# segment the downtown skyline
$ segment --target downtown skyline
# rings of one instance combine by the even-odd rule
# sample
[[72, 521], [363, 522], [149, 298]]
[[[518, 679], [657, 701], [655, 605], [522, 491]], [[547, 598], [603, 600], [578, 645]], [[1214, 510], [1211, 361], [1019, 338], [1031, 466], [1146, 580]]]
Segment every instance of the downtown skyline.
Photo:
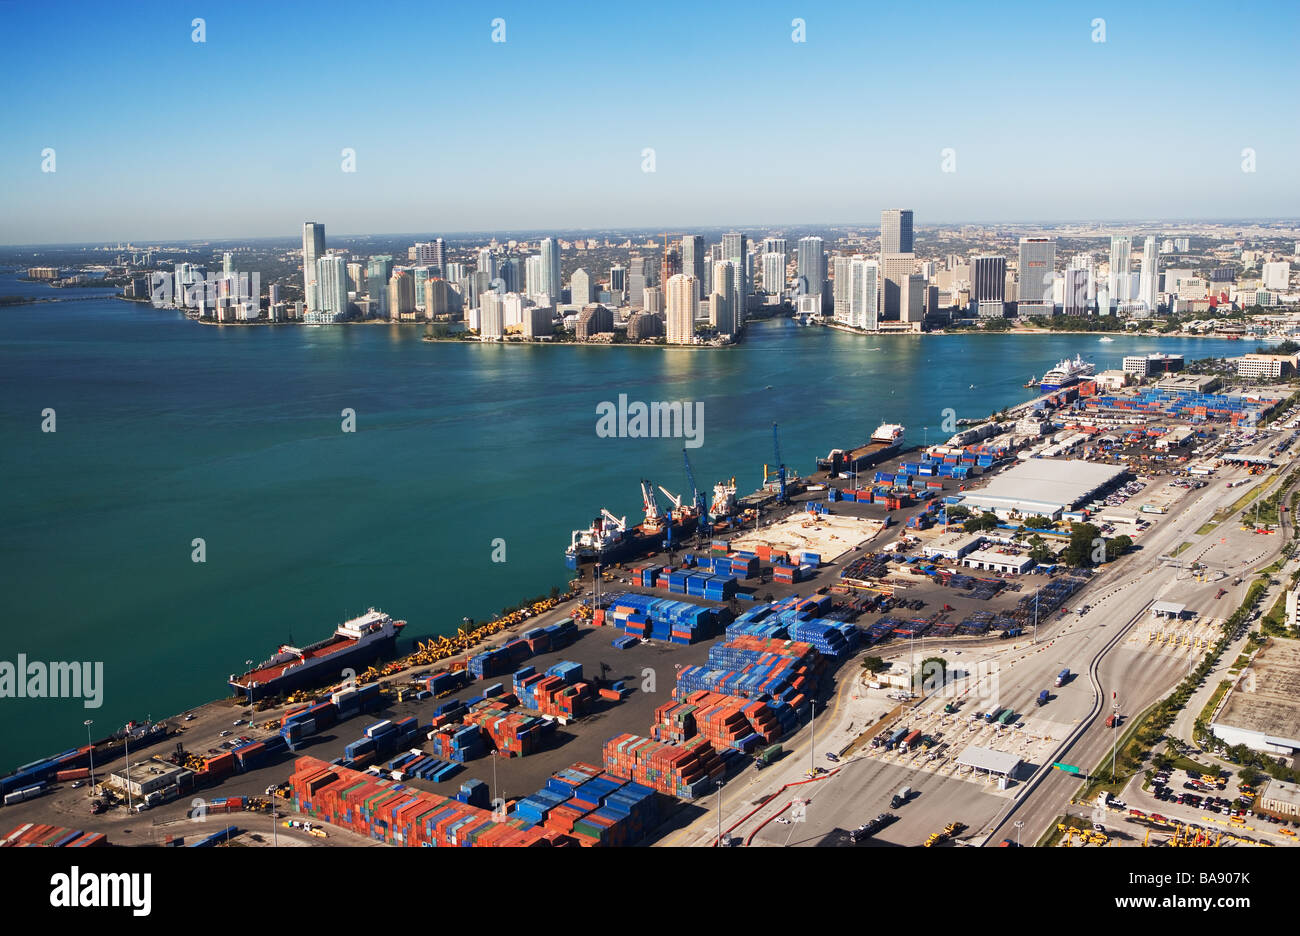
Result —
[[[57, 12], [6, 6], [0, 18], [25, 39], [2, 67], [13, 97], [0, 157], [8, 210], [0, 223], [0, 243], [11, 245], [277, 236], [291, 220], [328, 213], [340, 232], [390, 231], [425, 225], [448, 231], [751, 227], [873, 218], [881, 205], [907, 203], [931, 223], [1009, 223], [1086, 217], [1103, 203], [1120, 218], [1282, 218], [1300, 213], [1300, 137], [1275, 111], [1298, 75], [1294, 63], [1253, 54], [1261, 23], [1294, 17], [1282, 3], [1256, 4], [1241, 21], [1211, 23], [1180, 5], [1109, 11], [1103, 42], [1093, 41], [1093, 20], [1107, 12], [1075, 4], [1051, 11], [1015, 3], [972, 17], [959, 5], [868, 12], [835, 3], [704, 10], [668, 2], [644, 18], [616, 9], [592, 15], [573, 5], [472, 10], [401, 7], [373, 24], [346, 5], [325, 3], [312, 18], [241, 4], [217, 4], [205, 12], [203, 42], [193, 42], [190, 21], [162, 3], [56, 20]], [[326, 119], [342, 99], [325, 94], [292, 104], [268, 90], [298, 86], [301, 47], [328, 61], [385, 51], [382, 68], [345, 76], [346, 96], [374, 114], [374, 123]], [[190, 133], [150, 112], [150, 89], [163, 87], [204, 131]], [[1187, 67], [1186, 50], [1208, 37], [1231, 71]], [[1175, 92], [1154, 114], [1121, 103], [1145, 83]], [[1048, 144], [1029, 148], [1006, 132], [1036, 113]], [[1229, 110], [1235, 117], [1217, 133], [1196, 132], [1199, 115]], [[590, 50], [586, 69], [567, 70], [558, 49]], [[412, 103], [392, 89], [436, 88], [432, 104]], [[894, 34], [923, 43], [862, 42]], [[41, 172], [46, 149], [54, 150], [56, 171]], [[807, 41], [792, 41], [794, 19], [802, 20]], [[1245, 149], [1254, 150], [1254, 172], [1242, 172]], [[114, 96], [108, 106], [90, 88], [108, 87]], [[772, 117], [797, 113], [804, 129]], [[491, 41], [499, 17], [506, 42]], [[1089, 145], [1068, 145], [1076, 131]]]

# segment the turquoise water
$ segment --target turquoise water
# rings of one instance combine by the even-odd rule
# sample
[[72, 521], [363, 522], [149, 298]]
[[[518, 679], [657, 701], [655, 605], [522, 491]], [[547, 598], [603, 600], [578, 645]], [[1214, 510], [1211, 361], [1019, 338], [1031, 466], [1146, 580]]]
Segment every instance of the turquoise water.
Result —
[[[381, 326], [252, 328], [200, 326], [172, 312], [106, 299], [0, 309], [1, 560], [6, 571], [2, 659], [104, 661], [104, 707], [88, 712], [78, 700], [1, 700], [0, 769], [85, 741], [83, 718], [95, 718], [97, 736], [142, 715], [167, 716], [226, 693], [225, 678], [287, 641], [311, 642], [371, 604], [407, 620], [409, 637], [454, 630], [464, 616], [479, 618], [567, 580], [562, 554], [572, 528], [585, 526], [602, 505], [631, 519], [639, 512], [641, 476], [680, 494], [685, 486], [680, 439], [598, 439], [595, 406], [626, 392], [631, 400], [704, 401], [704, 444], [690, 455], [700, 485], [735, 475], [742, 494], [757, 487], [772, 455], [771, 424], [779, 421], [786, 464], [806, 474], [830, 447], [859, 443], [883, 420], [906, 424], [910, 441], [937, 440], [945, 407], [976, 417], [1027, 398], [1021, 383], [1077, 351], [1110, 368], [1125, 354], [1164, 349], [1197, 357], [1244, 352], [1246, 342], [1123, 338], [1101, 345], [1095, 336], [998, 336], [862, 337], [781, 322], [757, 323], [744, 347], [722, 351], [502, 346], [421, 342], [421, 328]], [[41, 410], [56, 409], [57, 432], [41, 433]], [[356, 410], [356, 433], [339, 431], [344, 407]], [[206, 541], [207, 562], [191, 562], [191, 540]], [[506, 563], [491, 562], [495, 538], [506, 540]], [[7, 280], [0, 277], [0, 293], [32, 292]]]

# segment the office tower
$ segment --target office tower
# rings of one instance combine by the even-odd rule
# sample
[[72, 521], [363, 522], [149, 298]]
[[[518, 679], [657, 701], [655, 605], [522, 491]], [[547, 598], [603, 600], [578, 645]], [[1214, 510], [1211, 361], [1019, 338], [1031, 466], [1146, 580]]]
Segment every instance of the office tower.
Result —
[[851, 258], [837, 255], [832, 262], [833, 317], [837, 323], [848, 324], [850, 277], [849, 273]]
[[230, 252], [223, 252], [223, 274], [229, 274], [235, 272], [233, 254]]
[[414, 289], [414, 278], [411, 273], [403, 269], [394, 270], [388, 286], [388, 312], [390, 319], [399, 320], [412, 318], [415, 310], [414, 305], [415, 294]]
[[478, 251], [477, 258], [477, 271], [488, 274], [489, 281], [497, 277], [497, 267], [496, 258], [490, 248], [483, 248]]
[[457, 283], [467, 277], [467, 268], [464, 264], [457, 262], [449, 262], [446, 266], [442, 277], [451, 283]]
[[501, 281], [503, 290], [508, 293], [512, 292], [523, 293], [524, 285], [523, 261], [518, 257], [510, 256], [500, 260], [497, 266], [497, 276]]
[[880, 267], [878, 261], [855, 256], [849, 263], [849, 299], [848, 324], [855, 327], [874, 331], [878, 326], [879, 280]]
[[1174, 250], [1178, 253], [1187, 253], [1190, 249], [1190, 239], [1187, 237], [1179, 237], [1174, 239]]
[[271, 284], [268, 288], [268, 306], [272, 307], [281, 301], [281, 287], [277, 284]]
[[1071, 266], [1065, 270], [1063, 279], [1062, 314], [1073, 316], [1088, 315], [1092, 295], [1092, 277], [1090, 269]]
[[433, 254], [431, 260], [433, 267], [441, 273], [446, 278], [447, 263], [448, 265], [446, 242], [442, 237], [438, 237], [432, 242]]
[[680, 271], [696, 278], [697, 284], [702, 287], [704, 282], [705, 254], [704, 237], [697, 235], [684, 235], [681, 239], [680, 245], [681, 265]]
[[627, 291], [627, 269], [618, 264], [613, 264], [610, 269], [609, 280], [609, 286], [610, 292], [620, 297]]
[[552, 335], [553, 331], [551, 308], [546, 306], [529, 305], [524, 307], [522, 311], [522, 333], [527, 339]]
[[492, 280], [486, 272], [476, 271], [469, 278], [469, 300], [471, 307], [477, 307], [481, 302], [484, 295], [490, 292], [499, 293], [503, 291], [493, 287]]
[[348, 262], [346, 267], [349, 283], [349, 289], [359, 294], [365, 293], [365, 267], [362, 263], [356, 262]]
[[914, 252], [913, 222], [913, 210], [891, 209], [881, 211], [881, 241], [880, 252], [882, 256], [893, 254], [910, 254]]
[[[318, 259], [325, 255], [325, 228], [323, 223], [315, 222], [303, 222], [303, 247], [304, 295], [308, 292], [309, 286], [316, 281]], [[308, 311], [315, 310], [308, 299]]]
[[797, 247], [796, 294], [821, 296], [825, 288], [826, 278], [824, 243], [821, 237], [810, 236], [799, 239]]
[[200, 267], [187, 263], [176, 263], [174, 267], [173, 304], [178, 308], [187, 308], [199, 305], [203, 297], [204, 289], [203, 284], [207, 273]]
[[525, 291], [528, 296], [544, 298], [548, 303], [553, 302], [546, 291], [546, 285], [544, 281], [543, 258], [538, 254], [526, 256], [525, 263]]
[[697, 284], [692, 276], [679, 273], [668, 280], [666, 288], [667, 338], [669, 344], [688, 344], [693, 342], [694, 334], [694, 322], [696, 306]]
[[[748, 241], [746, 235], [738, 232], [728, 232], [722, 236], [720, 259], [730, 261], [734, 266], [733, 274], [736, 291], [736, 324], [737, 328], [743, 325], [749, 292], [749, 281], [745, 273], [745, 262], [748, 249]], [[712, 291], [717, 291], [718, 284], [714, 282], [711, 286]]]
[[902, 291], [900, 298], [900, 321], [913, 324], [919, 324], [924, 320], [925, 310], [925, 293], [927, 286], [925, 277], [918, 273], [912, 273], [901, 283]]
[[1002, 318], [1005, 314], [1004, 295], [1005, 297], [1006, 260], [1003, 256], [986, 255], [972, 258], [972, 303], [978, 316], [982, 318]]
[[734, 270], [734, 265], [729, 261], [719, 261], [713, 265], [713, 275], [712, 280], [716, 284], [709, 297], [709, 323], [718, 330], [720, 334], [734, 334], [737, 329], [736, 313], [737, 309]]
[[901, 321], [901, 308], [903, 286], [906, 279], [914, 272], [915, 258], [913, 253], [883, 254], [880, 262], [882, 286], [880, 293], [880, 321]]
[[1264, 263], [1261, 268], [1262, 285], [1264, 289], [1283, 291], [1287, 290], [1289, 284], [1290, 266], [1289, 262], [1282, 261]]
[[430, 268], [426, 265], [412, 267], [411, 273], [413, 282], [414, 308], [418, 311], [425, 312], [425, 286], [431, 275]]
[[763, 288], [768, 294], [780, 297], [784, 293], [787, 262], [785, 252], [764, 252], [762, 262]]
[[392, 258], [388, 256], [376, 256], [369, 259], [366, 270], [367, 293], [370, 300], [370, 312], [375, 317], [388, 319], [388, 281], [391, 275], [392, 263]]
[[663, 304], [663, 292], [659, 286], [649, 286], [643, 288], [641, 294], [640, 303], [643, 310], [652, 314], [660, 314], [664, 311]]
[[490, 291], [484, 294], [482, 303], [479, 308], [479, 338], [484, 339], [500, 339], [504, 333], [504, 319], [503, 300], [501, 295]]
[[579, 268], [571, 275], [570, 302], [575, 305], [584, 306], [592, 302], [592, 291], [590, 278], [584, 269]]
[[524, 313], [524, 297], [517, 293], [505, 292], [501, 294], [503, 313], [503, 327], [507, 330], [514, 327], [523, 325]]
[[1138, 291], [1138, 301], [1149, 311], [1156, 312], [1158, 304], [1158, 289], [1159, 283], [1156, 238], [1148, 235], [1144, 240], [1143, 253], [1140, 270], [1140, 277]]
[[548, 237], [541, 240], [540, 245], [542, 288], [541, 293], [547, 296], [552, 303], [558, 303], [561, 292], [560, 269], [560, 249], [554, 238]]
[[1020, 237], [1019, 245], [1017, 297], [1019, 317], [1049, 316], [1053, 313], [1054, 305], [1051, 291], [1055, 268], [1056, 240], [1049, 237]]
[[762, 243], [762, 254], [771, 254], [778, 253], [784, 256], [788, 255], [788, 246], [786, 238], [780, 237], [770, 237], [764, 239]]
[[319, 306], [317, 310], [324, 316], [326, 321], [341, 321], [347, 316], [348, 308], [346, 262], [341, 256], [327, 255], [319, 258], [316, 262], [316, 296]]
[[1109, 281], [1111, 298], [1121, 305], [1131, 298], [1129, 294], [1129, 274], [1131, 243], [1129, 236], [1112, 236], [1110, 252], [1110, 264]]
[[661, 263], [660, 282], [666, 283], [668, 279], [677, 274], [683, 272], [681, 255], [676, 247], [670, 247], [665, 250]]
[[450, 285], [445, 280], [438, 278], [432, 278], [425, 281], [423, 301], [426, 317], [432, 319], [437, 316], [445, 316], [451, 313]]

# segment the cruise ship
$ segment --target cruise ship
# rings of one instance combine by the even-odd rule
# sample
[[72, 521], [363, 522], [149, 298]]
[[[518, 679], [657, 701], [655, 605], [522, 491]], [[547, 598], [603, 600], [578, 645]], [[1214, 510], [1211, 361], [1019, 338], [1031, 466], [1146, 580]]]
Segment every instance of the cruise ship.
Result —
[[407, 624], [371, 607], [365, 614], [340, 624], [329, 638], [302, 648], [282, 644], [275, 655], [241, 676], [230, 675], [229, 684], [236, 693], [245, 696], [251, 701], [288, 692], [308, 686], [324, 685], [344, 678], [342, 670], [349, 667], [356, 669], [393, 652], [397, 637]]
[[905, 430], [902, 425], [883, 423], [873, 432], [869, 443], [852, 450], [834, 449], [825, 457], [817, 460], [817, 470], [829, 471], [832, 475], [861, 470], [879, 463], [896, 454], [901, 447]]
[[1077, 354], [1075, 360], [1065, 359], [1060, 362], [1043, 376], [1040, 386], [1040, 390], [1045, 393], [1051, 393], [1079, 382], [1095, 373], [1095, 365], [1084, 360]]

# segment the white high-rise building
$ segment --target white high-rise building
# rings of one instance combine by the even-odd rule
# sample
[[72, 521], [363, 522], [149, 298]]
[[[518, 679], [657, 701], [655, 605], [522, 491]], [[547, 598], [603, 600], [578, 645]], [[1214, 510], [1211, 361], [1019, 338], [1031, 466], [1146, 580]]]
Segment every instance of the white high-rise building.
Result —
[[1127, 236], [1111, 236], [1109, 281], [1110, 285], [1110, 298], [1121, 305], [1132, 299], [1129, 288], [1130, 280], [1130, 265], [1131, 239]]
[[314, 292], [311, 287], [316, 281], [318, 268], [317, 261], [325, 255], [325, 227], [323, 223], [315, 222], [303, 222], [303, 249], [304, 293], [307, 298], [307, 310], [316, 310], [312, 302], [313, 295], [318, 298], [319, 294]]
[[878, 261], [861, 257], [853, 257], [849, 265], [849, 296], [848, 325], [855, 327], [870, 330], [878, 329], [879, 287], [879, 279], [880, 267]]
[[827, 280], [823, 239], [814, 235], [799, 239], [797, 246], [797, 287], [796, 292], [802, 295], [819, 296], [823, 294]]
[[504, 335], [504, 301], [502, 295], [494, 291], [487, 291], [481, 298], [479, 309], [479, 337], [484, 340], [499, 339]]
[[785, 252], [765, 252], [762, 257], [761, 267], [763, 276], [763, 288], [768, 294], [780, 297], [784, 294], [787, 260]]
[[525, 263], [525, 291], [528, 296], [543, 299], [549, 303], [553, 301], [546, 291], [543, 268], [543, 258], [536, 254], [527, 256]]
[[316, 262], [315, 291], [318, 308], [314, 310], [322, 313], [326, 321], [342, 321], [346, 316], [348, 308], [346, 263], [343, 257], [334, 255], [327, 255], [319, 258]]
[[1051, 315], [1054, 308], [1052, 289], [1055, 266], [1056, 240], [1049, 237], [1020, 237], [1019, 244], [1017, 301], [1019, 317]]
[[668, 344], [688, 344], [694, 341], [694, 325], [697, 291], [698, 287], [694, 277], [684, 274], [675, 274], [669, 278], [666, 289], [666, 330]]
[[1290, 263], [1285, 261], [1263, 263], [1261, 270], [1262, 284], [1264, 289], [1283, 291], [1287, 290], [1289, 285]]
[[832, 262], [832, 287], [833, 317], [835, 321], [841, 324], [848, 324], [849, 316], [850, 265], [851, 258], [843, 256], [835, 256]]
[[571, 275], [570, 303], [581, 306], [585, 306], [593, 301], [591, 281], [589, 276], [584, 269], [579, 268]]
[[[722, 236], [720, 259], [730, 261], [734, 266], [733, 276], [735, 281], [736, 297], [736, 327], [740, 328], [744, 323], [750, 281], [747, 273], [748, 237], [741, 232], [728, 232]], [[711, 290], [716, 291], [718, 284], [712, 283]]]
[[561, 293], [560, 266], [560, 249], [554, 238], [548, 237], [541, 240], [540, 247], [542, 286], [542, 292], [554, 303], [558, 303]]
[[734, 271], [734, 264], [729, 261], [721, 261], [713, 264], [713, 290], [709, 298], [709, 323], [721, 334], [734, 334], [736, 330], [736, 295]]
[[1144, 241], [1137, 300], [1147, 309], [1152, 312], [1157, 311], [1159, 290], [1158, 257], [1155, 236], [1147, 236]]

